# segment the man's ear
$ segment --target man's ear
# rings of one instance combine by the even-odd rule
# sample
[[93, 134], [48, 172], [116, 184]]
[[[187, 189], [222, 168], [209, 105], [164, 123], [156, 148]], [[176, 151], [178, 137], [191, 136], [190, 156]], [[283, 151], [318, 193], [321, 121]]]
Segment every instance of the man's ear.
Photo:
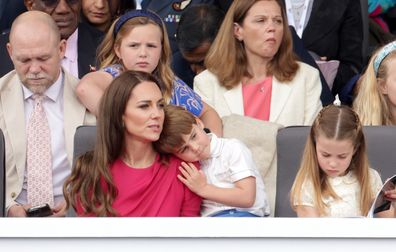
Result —
[[381, 93], [381, 94], [386, 95], [388, 94], [388, 90], [386, 85], [386, 81], [385, 80], [381, 78], [377, 78], [377, 84], [379, 89]]
[[66, 44], [67, 46], [66, 42], [67, 43], [65, 39], [61, 39], [59, 45], [59, 51], [61, 59], [65, 56], [66, 50]]
[[24, 0], [24, 4], [28, 11], [34, 10], [33, 9], [34, 0]]
[[11, 59], [12, 59], [12, 47], [10, 43], [7, 43], [6, 46], [8, 53]]

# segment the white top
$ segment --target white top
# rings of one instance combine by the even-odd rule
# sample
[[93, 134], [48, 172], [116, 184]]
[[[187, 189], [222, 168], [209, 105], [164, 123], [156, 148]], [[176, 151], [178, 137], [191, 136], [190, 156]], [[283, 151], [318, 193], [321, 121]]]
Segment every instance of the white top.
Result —
[[[52, 176], [53, 176], [53, 190], [55, 206], [64, 199], [62, 190], [63, 184], [67, 176], [69, 176], [71, 171], [71, 165], [68, 160], [66, 148], [64, 128], [64, 104], [63, 89], [64, 85], [63, 81], [64, 77], [62, 70], [57, 80], [57, 81], [48, 88], [45, 92], [45, 97], [43, 100], [43, 107], [46, 113], [51, 133]], [[32, 97], [33, 93], [22, 84], [24, 97], [25, 121], [25, 125], [27, 126], [34, 107], [34, 101]], [[26, 166], [22, 190], [16, 200], [20, 204], [27, 204], [27, 185]]]
[[212, 215], [218, 212], [230, 209], [235, 209], [249, 212], [258, 216], [266, 216], [270, 214], [269, 204], [268, 204], [263, 181], [254, 162], [250, 150], [240, 141], [236, 139], [229, 139], [219, 138], [213, 134], [208, 134], [211, 138], [210, 148], [211, 156], [209, 159], [200, 161], [202, 171], [204, 171], [207, 178], [208, 183], [223, 188], [233, 188], [236, 181], [252, 176], [256, 178], [256, 199], [254, 205], [250, 208], [239, 208], [228, 206], [208, 200], [203, 200], [201, 211], [201, 216], [207, 216]]
[[76, 78], [79, 79], [78, 63], [78, 27], [70, 36], [67, 40], [66, 47], [65, 55], [61, 62], [62, 67], [65, 69], [72, 75]]
[[303, 31], [307, 25], [312, 10], [313, 0], [286, 0], [285, 2], [286, 8], [286, 12], [289, 24], [289, 25], [293, 26], [296, 30], [296, 32], [301, 39], [302, 37]]
[[[360, 186], [354, 172], [350, 171], [344, 176], [332, 178], [329, 177], [328, 180], [335, 193], [342, 199], [340, 200], [336, 200], [330, 197], [324, 199], [324, 201], [329, 207], [326, 209], [327, 213], [323, 217], [359, 217], [363, 216], [360, 210], [360, 192], [361, 194]], [[301, 203], [298, 205], [310, 206], [314, 207], [313, 190], [311, 183], [304, 183], [302, 188], [301, 197]], [[371, 168], [369, 171], [371, 182], [371, 189], [374, 196], [380, 190], [382, 186], [382, 182], [380, 177], [377, 171]], [[295, 205], [297, 205], [295, 200]]]

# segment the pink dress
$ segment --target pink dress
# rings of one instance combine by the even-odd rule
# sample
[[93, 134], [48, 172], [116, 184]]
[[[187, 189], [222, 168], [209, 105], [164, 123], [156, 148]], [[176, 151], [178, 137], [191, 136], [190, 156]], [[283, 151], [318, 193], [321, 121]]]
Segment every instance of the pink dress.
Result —
[[[110, 167], [114, 183], [118, 190], [118, 194], [113, 203], [113, 207], [120, 217], [167, 217], [190, 216], [199, 216], [200, 212], [201, 198], [189, 190], [176, 176], [180, 173], [178, 169], [182, 161], [174, 156], [169, 156], [169, 164], [165, 165], [160, 162], [158, 154], [155, 161], [150, 167], [137, 169], [127, 166], [121, 159], [117, 159]], [[85, 215], [80, 207], [79, 215]]]

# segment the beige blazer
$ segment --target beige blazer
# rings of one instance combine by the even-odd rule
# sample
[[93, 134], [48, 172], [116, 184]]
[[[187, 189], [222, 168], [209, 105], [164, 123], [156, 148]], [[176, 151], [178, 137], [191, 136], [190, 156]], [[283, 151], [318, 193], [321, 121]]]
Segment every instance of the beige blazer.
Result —
[[[322, 89], [318, 70], [306, 64], [299, 62], [299, 69], [292, 81], [288, 83], [282, 83], [273, 77], [271, 100], [270, 117], [269, 121], [277, 123], [284, 126], [299, 125], [312, 125], [314, 119], [322, 107], [320, 96]], [[216, 76], [209, 71], [205, 70], [194, 78], [194, 91], [199, 94], [204, 101], [215, 109], [221, 117], [233, 114], [244, 115], [244, 110], [242, 90], [242, 83], [232, 89], [228, 90], [221, 86]]]
[[[0, 127], [4, 134], [6, 146], [6, 208], [10, 206], [21, 192], [23, 183], [26, 160], [26, 139], [25, 124], [24, 105], [23, 90], [15, 70], [0, 78]], [[87, 111], [85, 107], [79, 102], [74, 92], [78, 80], [64, 71], [64, 132], [68, 159], [70, 164], [72, 164], [73, 154], [73, 148], [74, 134], [76, 129], [79, 125], [88, 124], [94, 125], [96, 121], [95, 117]]]

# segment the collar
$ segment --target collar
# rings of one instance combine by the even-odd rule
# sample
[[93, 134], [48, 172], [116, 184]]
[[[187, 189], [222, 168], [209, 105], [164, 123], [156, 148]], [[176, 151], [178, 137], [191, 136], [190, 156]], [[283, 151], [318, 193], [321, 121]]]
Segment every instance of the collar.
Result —
[[65, 56], [69, 61], [74, 62], [77, 60], [77, 50], [78, 32], [78, 27], [67, 40], [66, 47]]
[[[63, 82], [63, 78], [64, 74], [63, 75], [63, 70], [61, 70], [58, 78], [55, 83], [52, 84], [44, 93], [44, 95], [54, 102], [56, 102], [61, 92], [61, 90]], [[24, 99], [25, 101], [30, 98], [31, 98], [33, 94], [32, 91], [23, 85], [22, 84]]]
[[208, 133], [208, 135], [210, 138], [211, 139], [210, 144], [210, 158], [215, 158], [220, 156], [222, 152], [223, 146], [223, 141], [216, 136], [216, 135], [212, 133]]
[[335, 178], [328, 177], [329, 182], [333, 185], [335, 186], [341, 184], [341, 183], [348, 184], [352, 184], [356, 182], [357, 180], [356, 176], [355, 175], [354, 171], [350, 170], [348, 173], [343, 176], [333, 177]]

